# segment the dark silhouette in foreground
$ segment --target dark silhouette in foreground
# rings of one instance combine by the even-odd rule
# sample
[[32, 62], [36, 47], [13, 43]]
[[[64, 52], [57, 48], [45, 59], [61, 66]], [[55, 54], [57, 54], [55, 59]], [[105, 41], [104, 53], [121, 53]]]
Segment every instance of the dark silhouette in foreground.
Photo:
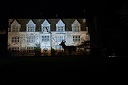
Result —
[[76, 51], [76, 47], [74, 46], [66, 46], [65, 43], [67, 41], [62, 40], [62, 42], [58, 45], [61, 45], [64, 50], [64, 53], [67, 54], [71, 55], [75, 53]]

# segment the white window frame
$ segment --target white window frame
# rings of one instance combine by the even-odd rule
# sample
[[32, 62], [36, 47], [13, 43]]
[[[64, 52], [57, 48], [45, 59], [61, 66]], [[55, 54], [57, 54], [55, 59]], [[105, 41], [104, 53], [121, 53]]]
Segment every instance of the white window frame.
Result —
[[35, 32], [35, 27], [33, 26], [28, 26], [27, 28], [27, 32]]
[[12, 43], [16, 43], [20, 42], [20, 37], [18, 36], [14, 36], [16, 37], [12, 37]]
[[19, 32], [19, 27], [13, 26], [11, 26], [11, 32]]
[[50, 40], [50, 36], [48, 35], [42, 35], [41, 39], [43, 43], [44, 42], [49, 42]]
[[64, 41], [65, 37], [64, 35], [57, 35], [56, 38], [57, 38], [56, 41], [58, 42], [62, 42], [63, 39]]
[[31, 54], [29, 53], [34, 53], [34, 51], [35, 47], [26, 47], [26, 48], [27, 53]]
[[80, 35], [73, 35], [73, 41], [76, 42], [80, 42]]
[[35, 41], [35, 36], [27, 36], [27, 43], [34, 43]]
[[79, 32], [80, 30], [80, 26], [73, 26], [73, 27], [72, 31], [75, 32]]
[[64, 26], [58, 26], [57, 28], [57, 32], [64, 32]]
[[45, 28], [48, 33], [50, 31], [50, 27], [48, 26], [42, 26], [42, 32], [46, 31], [45, 30]]
[[11, 47], [9, 48], [12, 52], [16, 53], [19, 53], [20, 49], [20, 47]]

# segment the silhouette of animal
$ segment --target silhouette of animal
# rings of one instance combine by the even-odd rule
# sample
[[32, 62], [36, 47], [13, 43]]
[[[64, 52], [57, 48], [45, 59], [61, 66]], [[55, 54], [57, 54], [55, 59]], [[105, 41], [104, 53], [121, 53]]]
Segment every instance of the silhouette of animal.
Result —
[[61, 45], [64, 50], [64, 53], [67, 54], [71, 55], [76, 52], [76, 47], [74, 46], [66, 46], [65, 43], [67, 41], [62, 40], [62, 42], [58, 45]]

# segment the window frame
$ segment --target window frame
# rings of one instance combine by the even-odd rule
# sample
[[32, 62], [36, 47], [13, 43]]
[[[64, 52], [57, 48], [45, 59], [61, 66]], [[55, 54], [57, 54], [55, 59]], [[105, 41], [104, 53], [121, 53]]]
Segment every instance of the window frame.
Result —
[[72, 29], [73, 32], [80, 32], [80, 26], [73, 26]]
[[72, 36], [73, 38], [73, 42], [80, 42], [80, 35], [74, 35]]
[[64, 41], [65, 37], [64, 35], [57, 35], [56, 39], [57, 37], [56, 42], [62, 42], [63, 39]]
[[27, 32], [35, 32], [35, 26], [27, 26]]
[[64, 32], [64, 26], [57, 26], [57, 30], [55, 31], [60, 32]]
[[34, 53], [34, 51], [35, 47], [26, 47], [26, 49], [27, 53], [32, 54], [30, 53]]
[[44, 42], [49, 42], [50, 40], [50, 36], [48, 35], [42, 35], [41, 37], [41, 41]]
[[19, 32], [19, 27], [17, 26], [11, 26], [11, 32]]
[[20, 51], [20, 47], [11, 47], [9, 48], [12, 52], [16, 53], [19, 53]]
[[33, 36], [27, 36], [27, 43], [35, 43], [35, 38], [37, 37]]
[[20, 37], [18, 36], [14, 36], [16, 37], [12, 37], [11, 40], [12, 43], [19, 43], [20, 41]]

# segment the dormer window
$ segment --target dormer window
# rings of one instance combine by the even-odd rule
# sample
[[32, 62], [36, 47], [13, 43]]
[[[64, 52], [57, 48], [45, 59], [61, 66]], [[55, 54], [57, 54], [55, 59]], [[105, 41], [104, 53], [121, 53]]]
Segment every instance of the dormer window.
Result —
[[13, 32], [19, 32], [19, 28], [17, 27], [13, 26], [11, 27], [12, 31]]
[[15, 19], [11, 25], [11, 32], [19, 32], [21, 27], [21, 26]]
[[28, 30], [26, 31], [30, 32], [34, 32], [35, 31], [34, 27], [27, 27]]
[[28, 32], [35, 32], [36, 24], [34, 24], [34, 23], [31, 19], [26, 25], [27, 29], [25, 30]]
[[80, 27], [78, 26], [73, 26], [72, 31], [75, 32], [79, 32], [80, 31]]
[[59, 32], [64, 32], [65, 30], [65, 24], [61, 21], [63, 20], [59, 20], [57, 24], [56, 25], [56, 31]]
[[47, 26], [43, 26], [42, 28], [42, 32], [49, 32], [50, 31], [49, 28], [51, 27]]
[[81, 31], [80, 24], [76, 19], [72, 25], [72, 30], [73, 32], [77, 32]]
[[41, 23], [42, 32], [50, 32], [50, 25], [48, 21], [46, 19], [43, 23], [42, 25]]
[[59, 32], [63, 32], [64, 31], [64, 27], [63, 26], [59, 26], [58, 28], [57, 26], [57, 31]]

